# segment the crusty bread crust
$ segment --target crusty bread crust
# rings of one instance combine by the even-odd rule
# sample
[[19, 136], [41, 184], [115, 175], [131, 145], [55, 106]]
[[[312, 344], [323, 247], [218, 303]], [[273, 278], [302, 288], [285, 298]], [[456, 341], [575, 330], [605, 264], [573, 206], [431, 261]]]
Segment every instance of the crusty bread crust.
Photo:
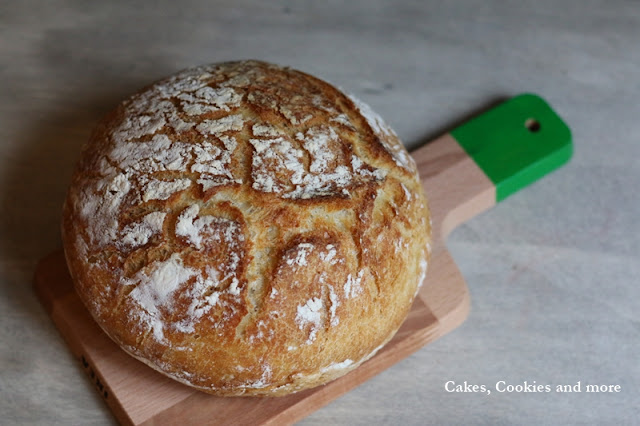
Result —
[[301, 72], [257, 61], [242, 61], [204, 66], [187, 70], [154, 84], [123, 102], [99, 124], [83, 151], [64, 205], [62, 230], [65, 254], [78, 294], [99, 325], [124, 350], [159, 371], [186, 384], [217, 395], [283, 395], [325, 383], [354, 369], [389, 340], [404, 320], [426, 271], [431, 231], [428, 208], [413, 160], [390, 128], [365, 105], [323, 81]]

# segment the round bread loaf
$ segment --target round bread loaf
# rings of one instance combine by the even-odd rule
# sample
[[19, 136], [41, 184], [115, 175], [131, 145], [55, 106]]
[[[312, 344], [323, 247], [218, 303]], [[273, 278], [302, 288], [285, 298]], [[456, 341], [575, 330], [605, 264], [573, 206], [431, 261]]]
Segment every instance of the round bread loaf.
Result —
[[301, 72], [257, 61], [241, 61], [192, 68], [159, 82], [127, 99], [100, 122], [83, 151], [64, 204], [62, 232], [67, 262], [79, 296], [102, 329], [128, 353], [169, 377], [215, 395], [283, 395], [325, 383], [354, 369], [388, 342], [403, 322], [426, 272], [431, 231], [429, 212], [414, 162], [392, 130], [367, 106], [325, 82]]

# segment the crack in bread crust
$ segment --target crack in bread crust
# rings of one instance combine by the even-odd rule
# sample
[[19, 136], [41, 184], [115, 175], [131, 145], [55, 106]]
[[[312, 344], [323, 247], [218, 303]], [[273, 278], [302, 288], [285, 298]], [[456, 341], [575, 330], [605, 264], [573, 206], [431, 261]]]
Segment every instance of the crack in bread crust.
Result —
[[103, 330], [129, 353], [174, 379], [217, 395], [281, 395], [322, 384], [355, 368], [391, 338], [407, 314], [423, 276], [429, 256], [430, 230], [429, 211], [413, 161], [391, 129], [368, 107], [325, 82], [301, 72], [257, 61], [243, 61], [195, 67], [158, 82], [125, 100], [98, 125], [82, 153], [65, 202], [62, 227], [66, 257], [78, 294]]

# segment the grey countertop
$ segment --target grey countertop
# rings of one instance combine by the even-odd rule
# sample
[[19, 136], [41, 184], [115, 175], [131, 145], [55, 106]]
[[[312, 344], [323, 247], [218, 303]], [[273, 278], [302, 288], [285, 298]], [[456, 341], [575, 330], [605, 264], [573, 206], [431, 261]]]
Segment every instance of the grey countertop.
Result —
[[[61, 201], [80, 147], [99, 118], [125, 96], [156, 79], [192, 65], [241, 58], [255, 58], [288, 65], [318, 75], [354, 93], [385, 117], [411, 149], [493, 102], [525, 91], [545, 97], [572, 128], [576, 154], [568, 165], [458, 228], [447, 242], [469, 285], [473, 306], [468, 320], [459, 328], [300, 422], [304, 424], [636, 424], [640, 415], [640, 254], [640, 3], [631, 1], [409, 1], [296, 2], [292, 1], [171, 1], [141, 4], [60, 0], [5, 2], [0, 7], [0, 417], [1, 424], [111, 424], [115, 421], [86, 378], [33, 294], [31, 283], [36, 260], [61, 246], [58, 229]], [[552, 386], [553, 392], [498, 392], [494, 387], [501, 381], [514, 386], [525, 382]], [[446, 392], [446, 382], [486, 385], [492, 394]], [[586, 393], [585, 384], [621, 385], [618, 393]], [[582, 393], [555, 393], [556, 384], [573, 385], [581, 381]]]

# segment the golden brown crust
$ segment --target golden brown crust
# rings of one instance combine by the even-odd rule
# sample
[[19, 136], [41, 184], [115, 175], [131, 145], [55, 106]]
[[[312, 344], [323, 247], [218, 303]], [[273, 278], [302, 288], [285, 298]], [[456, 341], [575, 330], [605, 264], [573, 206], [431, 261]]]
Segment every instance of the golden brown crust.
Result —
[[406, 316], [426, 269], [430, 236], [429, 213], [413, 161], [393, 132], [366, 106], [324, 82], [301, 72], [256, 61], [243, 61], [199, 67], [158, 82], [122, 103], [98, 125], [82, 154], [64, 206], [62, 230], [68, 265], [81, 299], [106, 333], [128, 352], [168, 376], [217, 395], [282, 395], [328, 382], [358, 366], [391, 338]]

